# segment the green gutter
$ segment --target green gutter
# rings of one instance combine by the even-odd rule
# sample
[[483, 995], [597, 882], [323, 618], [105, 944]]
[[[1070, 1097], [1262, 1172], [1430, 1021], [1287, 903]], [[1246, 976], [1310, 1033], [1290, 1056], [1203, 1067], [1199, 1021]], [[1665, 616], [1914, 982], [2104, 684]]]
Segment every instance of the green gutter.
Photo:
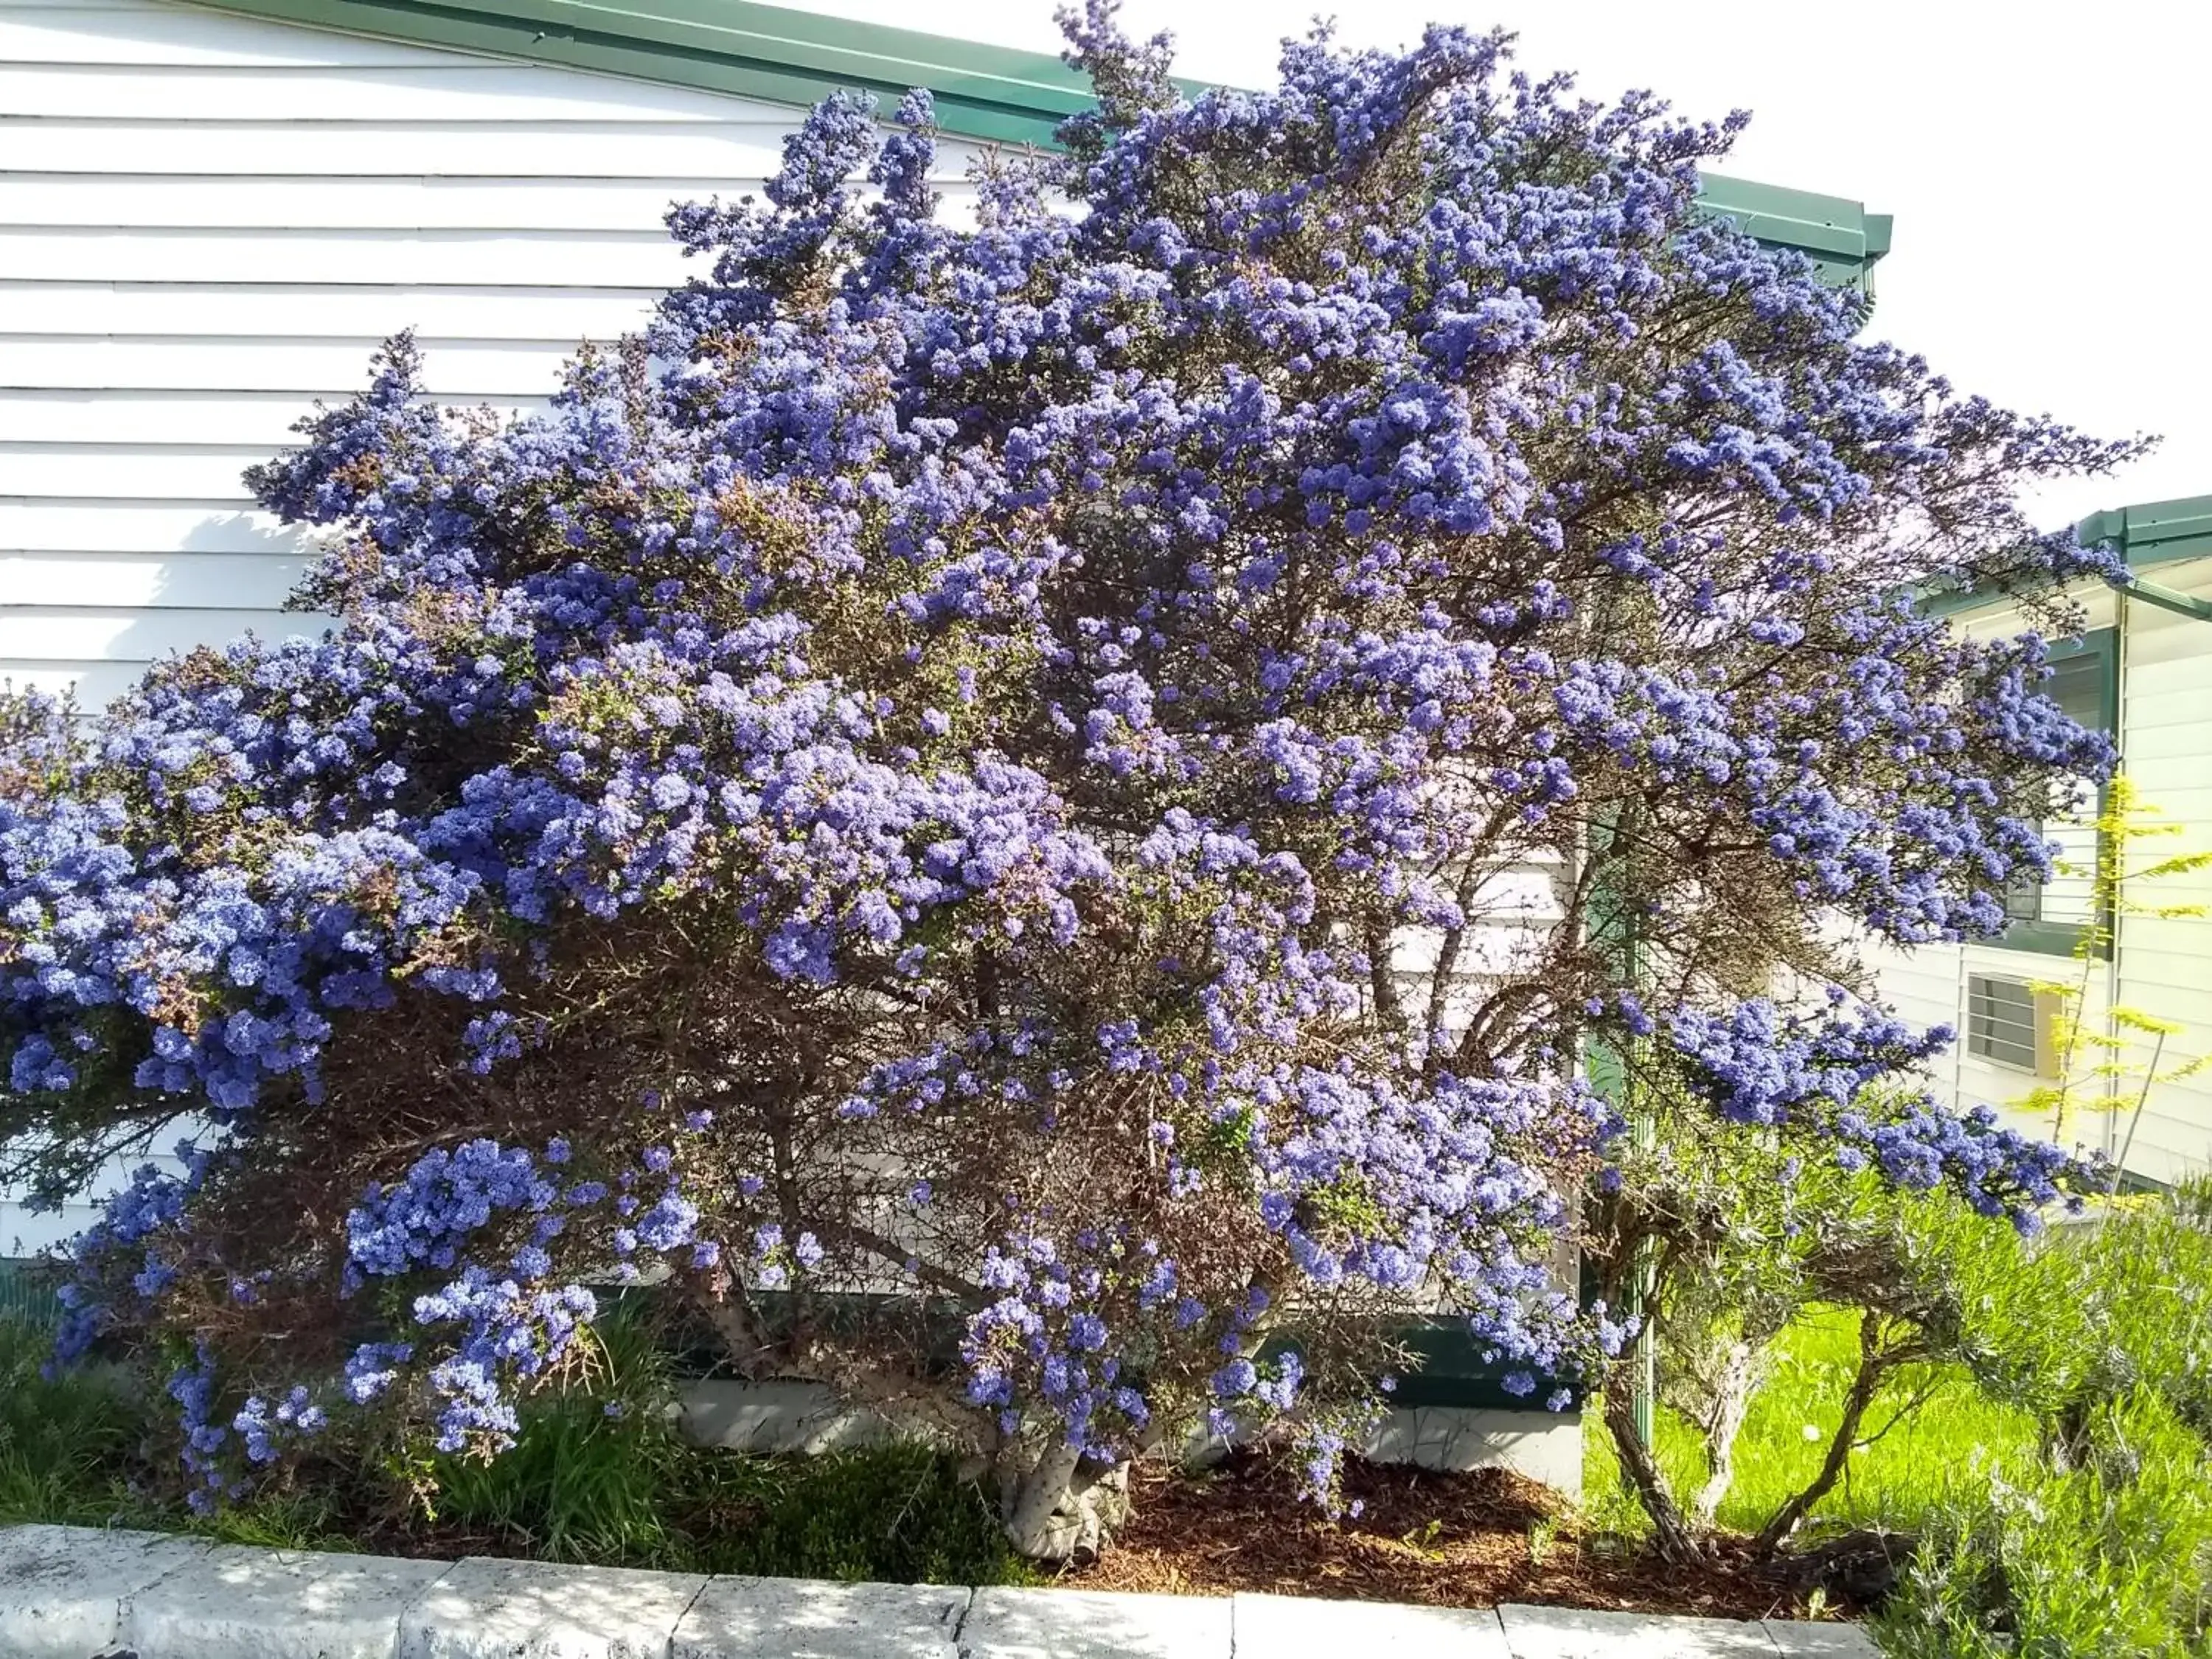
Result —
[[[886, 107], [910, 88], [932, 91], [943, 131], [967, 138], [1050, 148], [1057, 125], [1092, 103], [1088, 80], [1054, 56], [740, 0], [209, 0], [216, 9], [265, 19], [805, 107], [840, 88], [874, 93]], [[1762, 241], [1808, 253], [1833, 281], [1866, 289], [1869, 270], [1889, 249], [1890, 220], [1849, 200], [1709, 174], [1702, 199], [1709, 210], [1729, 218]], [[1199, 82], [1182, 83], [1191, 95], [1205, 89]]]
[[2212, 622], [2212, 600], [2186, 594], [2142, 579], [2138, 579], [2130, 584], [2125, 591], [2130, 598], [2195, 620]]
[[[2212, 557], [2212, 495], [2104, 510], [2084, 518], [2075, 527], [2077, 538], [2084, 545], [2112, 545], [2132, 572], [2179, 561]], [[2134, 599], [2200, 620], [2212, 620], [2212, 603], [2138, 577], [2124, 590]], [[1921, 611], [1932, 615], [1952, 614], [2006, 600], [2012, 589], [1953, 589], [1926, 593], [1917, 602]]]

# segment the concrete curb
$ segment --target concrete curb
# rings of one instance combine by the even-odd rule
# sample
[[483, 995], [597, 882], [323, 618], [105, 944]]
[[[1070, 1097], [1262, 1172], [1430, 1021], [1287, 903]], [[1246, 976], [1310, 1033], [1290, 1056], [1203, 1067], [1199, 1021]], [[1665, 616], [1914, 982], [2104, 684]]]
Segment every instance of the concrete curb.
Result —
[[148, 1533], [44, 1526], [0, 1528], [0, 1652], [13, 1659], [1340, 1659], [1342, 1655], [1432, 1659], [1875, 1659], [1874, 1644], [1855, 1626], [1668, 1618], [1510, 1605], [1490, 1610], [1446, 1609], [1248, 1595], [1214, 1598], [706, 1577], [473, 1558], [453, 1563], [246, 1548]]

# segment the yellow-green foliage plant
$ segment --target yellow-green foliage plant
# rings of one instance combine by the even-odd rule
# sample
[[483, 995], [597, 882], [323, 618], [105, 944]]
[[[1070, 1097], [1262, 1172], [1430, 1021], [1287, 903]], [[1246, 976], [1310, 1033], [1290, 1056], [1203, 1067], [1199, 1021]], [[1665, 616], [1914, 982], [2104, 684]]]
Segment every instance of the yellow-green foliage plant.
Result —
[[[2079, 970], [2068, 981], [2030, 981], [2030, 990], [2056, 1000], [2051, 1019], [2055, 1078], [2039, 1084], [2015, 1103], [2027, 1110], [2051, 1115], [2052, 1139], [2063, 1145], [2078, 1111], [2129, 1113], [2130, 1121], [2112, 1179], [2116, 1193], [2142, 1113], [2154, 1085], [2181, 1080], [2212, 1064], [2210, 1054], [2169, 1067], [2162, 1065], [2167, 1040], [2185, 1030], [2179, 1023], [2118, 1002], [2095, 1017], [2089, 1011], [2089, 990], [2097, 966], [2111, 958], [2124, 917], [2203, 918], [2209, 908], [2201, 902], [2166, 902], [2143, 897], [2142, 890], [2212, 867], [2212, 849], [2148, 858], [2136, 843], [2179, 835], [2184, 828], [2140, 799], [2129, 776], [2119, 772], [2104, 790], [2096, 820], [2088, 916], [2072, 954]], [[2145, 1063], [2130, 1057], [2139, 1041], [2148, 1041], [2152, 1053]], [[2060, 864], [2060, 873], [2086, 873], [2081, 867]]]

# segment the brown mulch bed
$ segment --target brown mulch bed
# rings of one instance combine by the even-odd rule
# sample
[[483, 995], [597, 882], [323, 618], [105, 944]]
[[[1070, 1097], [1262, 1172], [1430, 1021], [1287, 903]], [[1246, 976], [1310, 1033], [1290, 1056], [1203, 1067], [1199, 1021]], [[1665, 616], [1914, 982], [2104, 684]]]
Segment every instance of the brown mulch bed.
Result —
[[[1725, 1542], [1710, 1561], [1692, 1569], [1668, 1565], [1619, 1537], [1581, 1534], [1555, 1495], [1540, 1485], [1498, 1470], [1451, 1474], [1350, 1462], [1345, 1473], [1345, 1498], [1362, 1502], [1363, 1513], [1331, 1522], [1311, 1505], [1293, 1501], [1297, 1474], [1287, 1461], [1247, 1454], [1199, 1475], [1140, 1465], [1133, 1476], [1134, 1515], [1102, 1558], [1069, 1571], [1060, 1581], [1072, 1588], [1196, 1595], [1262, 1591], [1331, 1598], [1478, 1607], [1515, 1601], [1741, 1619], [1808, 1617], [1804, 1595], [1780, 1572]], [[1829, 1616], [1853, 1610], [1830, 1600], [1821, 1610]]]

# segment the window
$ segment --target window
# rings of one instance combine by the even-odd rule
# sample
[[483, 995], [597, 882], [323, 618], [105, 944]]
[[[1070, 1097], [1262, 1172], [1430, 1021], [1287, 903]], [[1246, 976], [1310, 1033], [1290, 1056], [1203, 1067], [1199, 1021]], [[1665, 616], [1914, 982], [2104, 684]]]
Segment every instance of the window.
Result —
[[1968, 975], [1967, 1048], [1970, 1053], [2032, 1073], [2039, 1070], [2039, 1024], [2036, 995], [2026, 982], [1989, 975]]
[[[2113, 732], [2117, 725], [2117, 643], [2115, 629], [2102, 629], [2088, 635], [2076, 645], [2055, 647], [2050, 654], [2053, 671], [2041, 690], [2076, 722], [2090, 729]], [[2027, 873], [2014, 879], [2004, 896], [2004, 912], [2012, 927], [2000, 942], [2008, 946], [2063, 954], [2071, 951], [2079, 935], [2079, 923], [2046, 919], [2045, 883]], [[2038, 830], [2047, 834], [2051, 826], [2038, 824]]]

